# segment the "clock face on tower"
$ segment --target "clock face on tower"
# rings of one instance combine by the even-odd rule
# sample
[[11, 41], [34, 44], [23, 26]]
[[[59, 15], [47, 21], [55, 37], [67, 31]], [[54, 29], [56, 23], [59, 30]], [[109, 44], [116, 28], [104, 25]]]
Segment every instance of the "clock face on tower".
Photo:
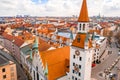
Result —
[[80, 54], [79, 50], [76, 50], [75, 53], [75, 55], [79, 56]]

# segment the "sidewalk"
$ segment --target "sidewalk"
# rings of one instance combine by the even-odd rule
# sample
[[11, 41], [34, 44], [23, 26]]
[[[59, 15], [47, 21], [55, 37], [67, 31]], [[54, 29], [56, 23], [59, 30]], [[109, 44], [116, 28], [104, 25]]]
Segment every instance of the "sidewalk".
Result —
[[[108, 57], [106, 56], [104, 60], [104, 62], [103, 60], [100, 64], [96, 65], [93, 69], [92, 67], [92, 78], [96, 78], [98, 80], [106, 80], [104, 77], [104, 73], [101, 77], [101, 73], [103, 73], [105, 69], [107, 69], [112, 63], [113, 62], [115, 61], [118, 56], [117, 53], [118, 53], [118, 49], [113, 47], [114, 48], [108, 48], [108, 50], [112, 51], [112, 54], [108, 55]], [[106, 52], [105, 54], [107, 54]], [[105, 55], [104, 54], [104, 56], [105, 56]], [[106, 59], [106, 57], [107, 57], [107, 58]]]

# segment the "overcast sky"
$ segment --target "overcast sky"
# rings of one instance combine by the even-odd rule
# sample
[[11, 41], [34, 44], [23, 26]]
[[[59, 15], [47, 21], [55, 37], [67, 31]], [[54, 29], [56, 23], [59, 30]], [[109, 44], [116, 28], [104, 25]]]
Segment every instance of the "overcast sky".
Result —
[[[82, 0], [0, 0], [0, 16], [7, 16], [24, 15], [41, 16], [66, 16], [79, 15], [79, 14], [81, 7]], [[101, 16], [105, 15], [103, 16], [120, 16], [120, 0], [87, 0], [89, 16], [90, 16], [98, 15], [100, 12]]]

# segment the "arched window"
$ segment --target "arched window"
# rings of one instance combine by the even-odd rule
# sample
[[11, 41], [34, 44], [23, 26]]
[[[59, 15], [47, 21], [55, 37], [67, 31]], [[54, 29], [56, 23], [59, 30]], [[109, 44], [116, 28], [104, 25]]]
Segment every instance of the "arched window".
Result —
[[80, 37], [78, 37], [77, 40], [78, 43], [80, 43]]
[[85, 30], [85, 24], [83, 24], [83, 30]]
[[37, 79], [38, 80], [39, 80], [39, 75], [38, 70], [38, 66], [36, 66], [36, 69], [37, 73], [36, 71]]
[[38, 66], [36, 66], [36, 71], [38, 71]]
[[81, 30], [81, 23], [79, 26], [79, 30]]

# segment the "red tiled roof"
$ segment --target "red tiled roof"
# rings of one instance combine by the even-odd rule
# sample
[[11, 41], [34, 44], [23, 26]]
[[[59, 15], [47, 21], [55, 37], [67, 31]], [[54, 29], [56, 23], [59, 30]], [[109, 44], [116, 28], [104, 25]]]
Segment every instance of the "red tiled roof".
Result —
[[110, 27], [108, 22], [101, 22], [99, 23], [102, 28], [109, 27]]
[[25, 42], [23, 40], [16, 37], [14, 37], [14, 41], [15, 39], [14, 44], [15, 44], [19, 47]]
[[39, 50], [40, 52], [48, 50], [51, 46], [46, 42], [43, 40], [39, 38]]
[[12, 42], [13, 40], [13, 43], [17, 45], [19, 47], [25, 42], [23, 40], [18, 38], [18, 37], [10, 35], [6, 33], [3, 33], [3, 37], [11, 41]]
[[3, 37], [11, 41], [14, 40], [14, 36], [8, 34], [4, 32], [2, 35]]

